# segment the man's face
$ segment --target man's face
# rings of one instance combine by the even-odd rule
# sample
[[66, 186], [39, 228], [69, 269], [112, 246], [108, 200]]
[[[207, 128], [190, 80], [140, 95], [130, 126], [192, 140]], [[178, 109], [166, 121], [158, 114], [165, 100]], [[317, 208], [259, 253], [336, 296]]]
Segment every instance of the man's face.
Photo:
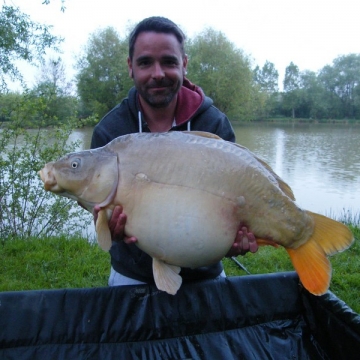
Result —
[[176, 101], [176, 96], [179, 90], [182, 85], [187, 63], [187, 57], [182, 57], [181, 47], [175, 36], [172, 34], [149, 32], [141, 32], [138, 36], [135, 42], [133, 60], [128, 59], [129, 74], [133, 77], [134, 83], [142, 99], [152, 107], [161, 108], [167, 107], [172, 101]]

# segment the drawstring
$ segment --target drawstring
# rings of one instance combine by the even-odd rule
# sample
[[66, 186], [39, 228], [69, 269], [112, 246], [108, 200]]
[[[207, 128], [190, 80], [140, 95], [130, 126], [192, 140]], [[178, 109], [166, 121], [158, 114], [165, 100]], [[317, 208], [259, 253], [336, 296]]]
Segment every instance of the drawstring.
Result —
[[[142, 121], [141, 112], [139, 109], [138, 114], [138, 119], [139, 133], [142, 133]], [[191, 131], [191, 122], [190, 119], [187, 123], [187, 131]], [[176, 126], [175, 118], [174, 117], [174, 121], [172, 125], [172, 126]]]
[[139, 133], [142, 133], [142, 123], [141, 116], [141, 112], [139, 109], [138, 114], [138, 119], [139, 129]]

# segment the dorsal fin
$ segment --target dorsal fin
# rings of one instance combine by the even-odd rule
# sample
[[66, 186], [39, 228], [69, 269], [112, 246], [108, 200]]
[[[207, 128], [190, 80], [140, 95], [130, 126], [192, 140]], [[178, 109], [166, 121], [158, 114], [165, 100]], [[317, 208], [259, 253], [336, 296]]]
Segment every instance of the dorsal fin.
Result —
[[217, 139], [218, 140], [223, 140], [222, 138], [217, 135], [214, 134], [209, 132], [199, 131], [184, 131], [182, 132], [188, 134], [192, 135], [199, 136], [207, 138]]

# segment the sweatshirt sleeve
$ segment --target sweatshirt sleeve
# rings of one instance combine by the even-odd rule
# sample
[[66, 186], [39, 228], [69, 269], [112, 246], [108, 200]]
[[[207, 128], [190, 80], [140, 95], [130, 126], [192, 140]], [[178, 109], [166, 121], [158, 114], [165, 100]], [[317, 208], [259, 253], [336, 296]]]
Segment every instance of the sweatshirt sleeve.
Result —
[[107, 143], [106, 139], [105, 141], [105, 137], [102, 133], [101, 135], [101, 127], [100, 129], [97, 125], [94, 129], [92, 136], [91, 143], [91, 149], [93, 149], [101, 147], [106, 145]]
[[235, 142], [235, 134], [232, 126], [227, 116], [214, 106], [210, 106], [207, 110], [196, 116], [191, 120], [191, 130], [198, 131], [204, 131], [212, 133], [217, 135], [226, 141]]
[[[104, 146], [111, 141], [117, 137], [120, 136], [136, 132], [138, 132], [138, 122], [136, 117], [131, 113], [130, 108], [129, 101], [126, 97], [121, 103], [116, 106], [108, 113], [107, 113], [95, 127], [93, 133], [91, 143], [91, 149], [96, 148]], [[135, 94], [133, 97], [135, 98]]]
[[223, 114], [223, 118], [218, 122], [218, 125], [215, 133], [220, 137], [225, 140], [232, 142], [235, 142], [236, 140], [234, 131], [230, 122], [225, 114]]

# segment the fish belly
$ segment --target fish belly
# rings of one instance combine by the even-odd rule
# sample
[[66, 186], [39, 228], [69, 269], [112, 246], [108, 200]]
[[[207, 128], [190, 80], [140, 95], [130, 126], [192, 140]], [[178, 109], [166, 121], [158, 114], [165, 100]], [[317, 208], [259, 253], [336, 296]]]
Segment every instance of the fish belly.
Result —
[[129, 203], [123, 203], [124, 211], [127, 215], [126, 234], [137, 237], [139, 248], [153, 257], [174, 265], [191, 268], [209, 265], [218, 261], [225, 256], [234, 241], [238, 225], [236, 213], [236, 206], [231, 200], [194, 188], [150, 182], [144, 182], [136, 185], [132, 192], [133, 196]]

